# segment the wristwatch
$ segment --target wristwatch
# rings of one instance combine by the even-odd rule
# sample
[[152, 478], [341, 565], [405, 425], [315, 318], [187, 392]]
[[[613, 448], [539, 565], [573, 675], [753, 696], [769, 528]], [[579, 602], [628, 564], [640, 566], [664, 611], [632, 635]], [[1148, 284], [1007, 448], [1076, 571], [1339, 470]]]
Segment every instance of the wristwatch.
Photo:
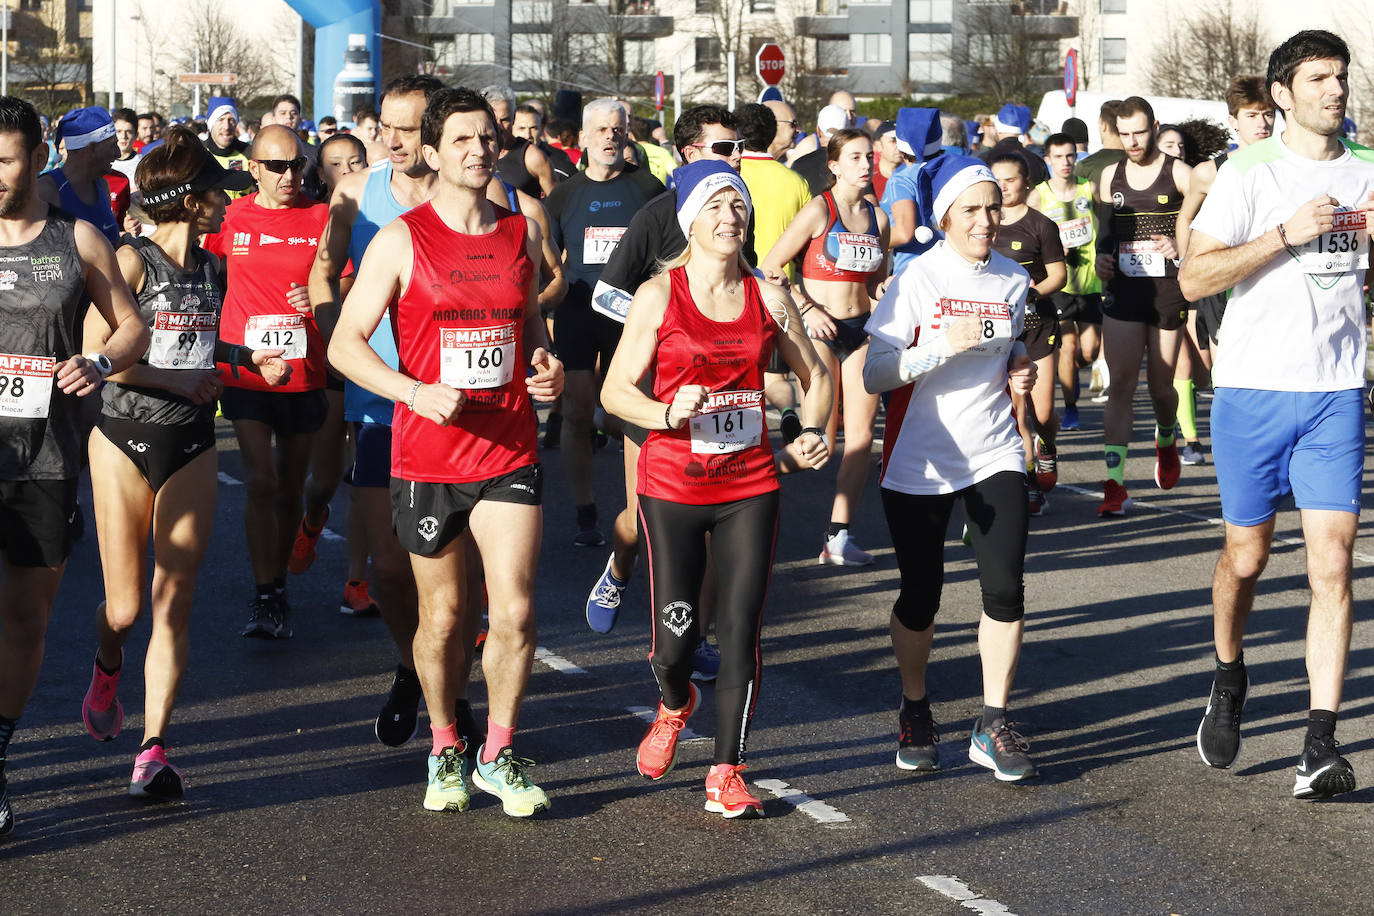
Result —
[[111, 362], [105, 354], [101, 353], [86, 354], [85, 358], [94, 364], [102, 378], [109, 376], [113, 371], [113, 367]]

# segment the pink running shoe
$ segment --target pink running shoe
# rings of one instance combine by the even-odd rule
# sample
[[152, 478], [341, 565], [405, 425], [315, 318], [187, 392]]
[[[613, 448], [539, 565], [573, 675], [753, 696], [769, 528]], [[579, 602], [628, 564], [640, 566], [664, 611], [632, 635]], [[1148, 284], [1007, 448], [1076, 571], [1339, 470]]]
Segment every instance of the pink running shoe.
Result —
[[[83, 720], [90, 736], [99, 741], [111, 741], [118, 735], [122, 726], [123, 710], [116, 696], [120, 670], [110, 674], [103, 672], [97, 663], [93, 663], [92, 679], [82, 705]], [[121, 671], [123, 658], [121, 649]]]
[[160, 744], [141, 752], [136, 758], [128, 795], [155, 800], [169, 800], [183, 797], [185, 781], [182, 772], [168, 762], [164, 748]]

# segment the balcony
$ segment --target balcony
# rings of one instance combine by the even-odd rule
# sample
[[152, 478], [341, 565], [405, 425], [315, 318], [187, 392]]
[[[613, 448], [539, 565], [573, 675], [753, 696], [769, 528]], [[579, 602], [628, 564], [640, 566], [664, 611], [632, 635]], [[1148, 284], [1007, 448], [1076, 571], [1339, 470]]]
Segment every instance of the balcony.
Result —
[[1069, 15], [1069, 4], [1060, 0], [968, 0], [964, 15], [966, 23], [979, 30], [1006, 34], [1013, 32], [1048, 38], [1064, 38], [1076, 36], [1079, 30], [1078, 17]]
[[824, 38], [832, 37], [841, 38], [849, 36], [852, 30], [849, 19], [847, 14], [824, 16], [798, 16], [795, 20], [797, 35]]

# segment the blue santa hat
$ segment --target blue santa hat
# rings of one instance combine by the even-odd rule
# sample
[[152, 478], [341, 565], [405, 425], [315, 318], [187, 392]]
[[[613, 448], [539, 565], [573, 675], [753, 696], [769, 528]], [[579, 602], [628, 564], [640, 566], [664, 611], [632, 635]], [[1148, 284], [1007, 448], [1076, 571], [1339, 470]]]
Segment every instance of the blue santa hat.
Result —
[[68, 152], [89, 146], [115, 136], [115, 130], [111, 116], [105, 109], [98, 107], [75, 108], [63, 116], [56, 128], [55, 139], [63, 141]]
[[1007, 103], [999, 111], [995, 117], [994, 124], [995, 128], [999, 134], [1016, 135], [1025, 134], [1029, 129], [1031, 122], [1030, 107]]
[[206, 124], [212, 125], [227, 113], [232, 114], [235, 120], [240, 120], [235, 100], [231, 97], [211, 96], [208, 102]]
[[[996, 185], [996, 179], [987, 165], [981, 160], [972, 156], [956, 154], [946, 154], [926, 164], [917, 176], [918, 190], [918, 241], [922, 241], [920, 236], [936, 229], [960, 194], [973, 185], [985, 181]], [[921, 233], [920, 228], [926, 228], [926, 233]]]
[[900, 108], [896, 123], [898, 149], [906, 155], [914, 157], [919, 161], [925, 161], [940, 152], [943, 132], [940, 120], [940, 111], [936, 108]]
[[677, 204], [677, 219], [685, 238], [690, 236], [692, 223], [709, 199], [717, 192], [728, 187], [735, 189], [743, 198], [748, 211], [752, 213], [752, 201], [742, 177], [724, 161], [702, 159], [677, 168], [674, 172]]

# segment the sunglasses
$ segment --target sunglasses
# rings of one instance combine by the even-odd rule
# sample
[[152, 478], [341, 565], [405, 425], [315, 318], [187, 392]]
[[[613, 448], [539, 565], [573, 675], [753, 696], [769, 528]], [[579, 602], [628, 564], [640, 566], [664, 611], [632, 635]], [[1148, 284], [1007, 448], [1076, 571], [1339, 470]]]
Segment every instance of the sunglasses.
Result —
[[727, 158], [741, 153], [744, 145], [744, 140], [720, 140], [709, 144], [699, 143], [690, 144], [695, 148], [710, 149], [715, 155]]
[[320, 128], [317, 133], [321, 136], [334, 136], [337, 132], [337, 128]]
[[303, 171], [307, 161], [305, 156], [289, 160], [275, 159], [259, 159], [254, 161], [270, 171], [278, 174], [285, 173], [289, 168], [298, 174]]

